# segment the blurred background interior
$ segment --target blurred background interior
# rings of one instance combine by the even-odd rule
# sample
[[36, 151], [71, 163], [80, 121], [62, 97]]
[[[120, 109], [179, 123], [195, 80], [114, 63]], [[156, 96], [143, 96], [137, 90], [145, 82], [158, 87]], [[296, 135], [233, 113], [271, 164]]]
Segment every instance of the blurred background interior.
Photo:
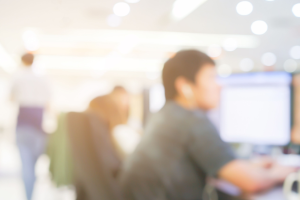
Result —
[[[21, 178], [21, 162], [15, 142], [15, 128], [18, 106], [10, 101], [10, 93], [12, 81], [22, 66], [20, 57], [27, 51], [35, 55], [33, 69], [36, 74], [46, 77], [51, 83], [52, 93], [50, 111], [45, 114], [43, 129], [50, 134], [57, 129], [57, 118], [60, 113], [75, 111], [80, 112], [85, 110], [93, 98], [111, 92], [116, 85], [124, 86], [130, 95], [130, 107], [128, 124], [130, 128], [121, 130], [127, 133], [133, 131], [142, 134], [145, 122], [150, 113], [158, 111], [164, 105], [164, 93], [161, 81], [161, 72], [164, 62], [178, 51], [184, 49], [197, 49], [207, 53], [211, 57], [216, 60], [219, 76], [225, 80], [237, 74], [242, 74], [249, 79], [250, 84], [260, 83], [269, 80], [273, 84], [272, 80], [266, 75], [254, 80], [245, 75], [251, 72], [278, 71], [283, 73], [277, 80], [288, 88], [291, 82], [287, 73], [298, 73], [300, 61], [300, 2], [296, 0], [251, 0], [247, 1], [237, 0], [92, 0], [12, 0], [8, 1], [0, 0], [0, 195], [0, 199], [11, 200], [25, 200], [25, 192]], [[36, 168], [37, 180], [33, 199], [38, 200], [75, 200], [74, 188], [67, 186], [57, 188], [52, 181], [48, 170], [50, 161], [48, 156], [44, 155], [38, 159]], [[238, 138], [227, 134], [226, 130], [222, 133], [224, 139], [237, 145], [241, 156], [246, 156], [258, 138]], [[281, 97], [286, 111], [290, 101], [284, 90], [270, 94], [273, 98]], [[290, 140], [290, 135], [283, 131], [284, 136], [279, 134], [280, 143], [275, 139], [268, 145], [287, 145]], [[289, 110], [278, 114], [285, 116], [288, 124], [293, 111]], [[137, 139], [130, 140], [125, 138], [127, 148], [131, 149]], [[227, 93], [227, 101], [238, 97], [238, 93]], [[270, 154], [277, 154], [282, 148], [273, 148]], [[258, 151], [270, 151], [267, 149], [258, 147]], [[268, 139], [258, 143], [267, 144]], [[223, 108], [225, 116], [229, 115]], [[217, 115], [212, 112], [212, 118]], [[241, 146], [236, 143], [246, 143]]]

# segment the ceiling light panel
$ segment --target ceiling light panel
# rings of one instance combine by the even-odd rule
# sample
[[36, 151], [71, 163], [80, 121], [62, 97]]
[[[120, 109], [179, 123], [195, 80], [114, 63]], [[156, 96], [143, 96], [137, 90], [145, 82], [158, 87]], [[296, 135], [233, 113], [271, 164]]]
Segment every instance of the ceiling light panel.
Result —
[[173, 5], [172, 14], [172, 18], [178, 20], [180, 20], [184, 18], [194, 11], [200, 6], [208, 0], [176, 0]]
[[116, 3], [113, 8], [113, 10], [114, 14], [120, 17], [122, 17], [127, 16], [130, 12], [130, 7], [127, 3], [123, 2], [118, 2], [120, 3]]
[[73, 47], [78, 44], [84, 44], [96, 46], [110, 45], [119, 44], [125, 40], [130, 36], [134, 36], [138, 41], [139, 45], [147, 45], [152, 46], [159, 45], [176, 46], [183, 47], [181, 46], [198, 47], [207, 47], [213, 44], [216, 44], [222, 46], [224, 42], [229, 38], [235, 41], [237, 45], [236, 48], [255, 48], [260, 44], [259, 40], [257, 36], [249, 35], [237, 35], [215, 34], [182, 33], [180, 32], [166, 32], [144, 31], [111, 30], [106, 30], [92, 31], [86, 30], [88, 31], [72, 31], [67, 34], [63, 35], [40, 35], [41, 41], [41, 47], [46, 46], [68, 47]]
[[243, 2], [238, 3], [236, 9], [238, 13], [238, 14], [243, 15], [249, 15], [253, 10], [253, 6], [250, 2], [246, 1], [241, 1]]

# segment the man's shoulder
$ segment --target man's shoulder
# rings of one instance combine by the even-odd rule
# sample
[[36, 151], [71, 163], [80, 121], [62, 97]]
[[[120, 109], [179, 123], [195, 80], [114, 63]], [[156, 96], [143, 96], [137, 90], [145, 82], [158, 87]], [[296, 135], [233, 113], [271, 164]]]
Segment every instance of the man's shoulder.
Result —
[[156, 126], [160, 125], [161, 126], [165, 126], [180, 127], [184, 127], [186, 128], [195, 125], [199, 124], [199, 122], [204, 121], [206, 122], [208, 119], [204, 111], [200, 110], [189, 110], [185, 109], [176, 103], [171, 101], [166, 103], [164, 107], [158, 112], [152, 115], [149, 120], [149, 125]]
[[162, 115], [168, 116], [168, 117], [180, 120], [185, 120], [185, 121], [189, 119], [195, 118], [195, 119], [199, 117], [200, 116], [202, 112], [200, 110], [200, 112], [192, 110], [189, 110], [184, 108], [178, 104], [174, 101], [168, 101], [165, 105], [159, 112]]

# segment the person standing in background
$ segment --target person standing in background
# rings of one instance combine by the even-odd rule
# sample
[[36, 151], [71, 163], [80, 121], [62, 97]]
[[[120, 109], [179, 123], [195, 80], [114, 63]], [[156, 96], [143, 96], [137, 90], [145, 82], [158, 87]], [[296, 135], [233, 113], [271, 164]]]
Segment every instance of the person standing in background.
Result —
[[50, 96], [50, 88], [48, 82], [42, 77], [37, 76], [32, 70], [32, 66], [34, 59], [34, 55], [28, 53], [22, 56], [22, 61], [25, 67], [13, 82], [11, 94], [11, 99], [19, 105], [19, 111], [17, 119], [16, 132], [16, 140], [22, 163], [22, 171], [23, 179], [26, 191], [27, 200], [31, 200], [36, 178], [35, 175], [35, 164], [40, 155], [44, 153], [47, 137], [42, 128], [43, 114], [45, 109], [49, 102]]

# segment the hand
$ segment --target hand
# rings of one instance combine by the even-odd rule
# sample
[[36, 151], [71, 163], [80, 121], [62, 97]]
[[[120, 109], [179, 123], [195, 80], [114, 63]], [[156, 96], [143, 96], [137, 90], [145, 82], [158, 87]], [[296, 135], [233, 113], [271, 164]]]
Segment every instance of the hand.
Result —
[[264, 157], [258, 157], [251, 160], [251, 163], [255, 166], [259, 168], [268, 169], [269, 169], [275, 164], [275, 160], [273, 158], [266, 156], [262, 156]]
[[288, 175], [290, 175], [290, 174], [295, 172], [299, 169], [297, 167], [293, 167], [280, 165], [276, 163], [269, 169], [270, 171], [271, 176], [275, 178], [277, 181], [277, 182], [281, 183], [284, 182]]

